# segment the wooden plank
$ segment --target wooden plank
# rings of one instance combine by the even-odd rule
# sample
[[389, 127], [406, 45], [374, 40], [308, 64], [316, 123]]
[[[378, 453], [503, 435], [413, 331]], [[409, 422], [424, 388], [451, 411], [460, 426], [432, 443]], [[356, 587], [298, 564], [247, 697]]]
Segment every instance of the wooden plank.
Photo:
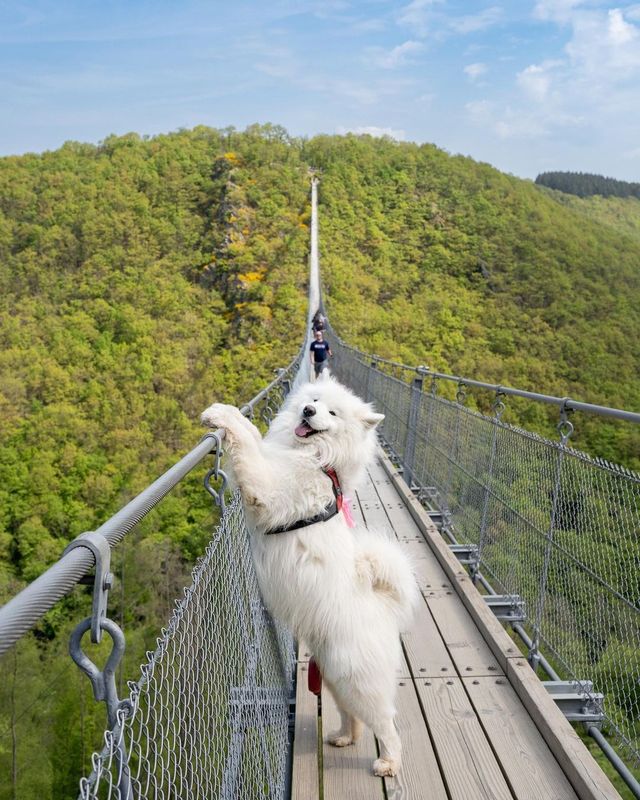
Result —
[[447, 800], [447, 795], [433, 748], [426, 727], [413, 682], [400, 680], [398, 684], [397, 695], [397, 714], [396, 721], [402, 744], [402, 766], [397, 776], [384, 779], [388, 800], [416, 800], [426, 796], [431, 800]]
[[411, 629], [402, 635], [402, 639], [411, 674], [417, 678], [442, 677], [456, 674], [454, 665], [431, 614], [425, 602], [419, 605]]
[[392, 533], [392, 527], [386, 512], [376, 490], [368, 473], [366, 479], [357, 491], [358, 498], [366, 526], [371, 529]]
[[387, 458], [380, 448], [377, 453], [380, 461], [396, 489], [405, 502], [414, 520], [421, 531], [428, 545], [435, 555], [456, 592], [461, 598], [467, 610], [489, 646], [503, 671], [506, 671], [508, 658], [519, 658], [521, 654], [499, 622], [483, 600], [466, 572], [449, 549], [423, 507], [403, 481], [397, 470]]
[[327, 736], [340, 728], [340, 715], [330, 692], [323, 688], [321, 712], [323, 743], [323, 800], [384, 800], [384, 791], [382, 779], [373, 775], [372, 765], [378, 754], [375, 739], [372, 732], [365, 726], [361, 738], [354, 744], [340, 749], [327, 743]]
[[452, 586], [444, 571], [424, 540], [420, 541], [401, 539], [400, 543], [412, 562], [415, 574], [421, 591], [431, 591], [442, 588], [449, 591]]
[[459, 678], [439, 678], [426, 680], [415, 680], [416, 687], [451, 800], [512, 800], [512, 795], [492, 750]]
[[581, 800], [620, 800], [619, 794], [594, 759], [580, 738], [558, 709], [554, 702], [525, 659], [509, 660], [507, 677], [576, 791]]
[[620, 796], [557, 707], [519, 652], [517, 648], [480, 596], [469, 577], [450, 551], [424, 509], [413, 495], [383, 451], [379, 448], [378, 455], [381, 463], [444, 570], [491, 650], [524, 704], [581, 800], [619, 800]]
[[502, 675], [503, 671], [489, 646], [475, 625], [458, 595], [449, 590], [449, 593], [430, 596], [425, 594], [426, 602], [458, 673], [463, 676], [480, 676]]
[[319, 725], [318, 710], [318, 698], [308, 690], [307, 684], [308, 668], [308, 662], [299, 662], [297, 668], [296, 705], [295, 727], [293, 749], [293, 767], [292, 772], [291, 795], [292, 800], [315, 800], [320, 798], [319, 759], [319, 746], [318, 729]]
[[405, 541], [417, 541], [424, 542], [424, 538], [413, 520], [405, 504], [398, 494], [378, 458], [374, 462], [369, 469], [370, 478], [378, 494], [381, 503], [387, 514], [398, 539]]
[[491, 744], [502, 766], [516, 798], [520, 800], [576, 800], [577, 795], [512, 687], [504, 677], [498, 678], [477, 677], [463, 679], [464, 685]]
[[298, 644], [297, 659], [298, 663], [308, 662], [312, 655], [311, 651], [304, 641], [299, 641]]

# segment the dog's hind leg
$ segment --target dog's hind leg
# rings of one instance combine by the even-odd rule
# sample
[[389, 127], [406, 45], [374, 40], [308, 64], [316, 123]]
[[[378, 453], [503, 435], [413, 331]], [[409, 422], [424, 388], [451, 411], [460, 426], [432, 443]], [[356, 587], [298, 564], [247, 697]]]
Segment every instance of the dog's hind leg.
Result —
[[382, 777], [392, 777], [396, 774], [400, 767], [401, 759], [401, 742], [393, 718], [389, 718], [374, 727], [374, 733], [379, 742], [380, 750], [380, 757], [373, 762], [373, 771], [375, 775]]
[[339, 730], [330, 734], [327, 739], [330, 744], [337, 747], [344, 747], [353, 744], [358, 740], [362, 732], [363, 727], [362, 722], [345, 711], [339, 708], [341, 719], [341, 726]]
[[335, 701], [340, 714], [341, 722], [340, 729], [328, 735], [327, 740], [329, 744], [338, 747], [344, 747], [355, 743], [359, 738], [362, 732], [363, 726], [362, 722], [347, 711], [342, 708], [336, 696], [336, 692], [332, 688], [325, 680], [325, 684], [329, 689]]
[[[356, 740], [352, 735], [353, 729], [351, 721], [355, 721], [359, 733], [362, 727], [361, 720], [371, 728], [380, 745], [380, 756], [373, 763], [374, 775], [391, 777], [397, 774], [401, 764], [401, 741], [394, 722], [395, 712], [393, 705], [393, 698], [388, 687], [381, 686], [375, 687], [370, 686], [371, 692], [354, 691], [353, 685], [347, 682], [337, 681], [337, 690], [330, 684], [331, 691], [341, 712], [342, 726], [340, 730], [329, 737], [328, 742], [338, 746], [344, 746]], [[344, 713], [343, 708], [349, 709]]]

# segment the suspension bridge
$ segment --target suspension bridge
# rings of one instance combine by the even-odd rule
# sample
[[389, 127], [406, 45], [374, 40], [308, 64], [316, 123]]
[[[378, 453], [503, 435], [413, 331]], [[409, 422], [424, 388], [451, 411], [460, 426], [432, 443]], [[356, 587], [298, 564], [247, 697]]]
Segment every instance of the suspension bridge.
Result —
[[[412, 629], [403, 636], [403, 663], [398, 675], [398, 726], [404, 744], [403, 767], [397, 778], [375, 778], [369, 769], [378, 745], [368, 731], [356, 745], [338, 750], [323, 742], [327, 732], [338, 727], [338, 711], [326, 691], [318, 697], [307, 689], [310, 651], [270, 618], [259, 597], [240, 497], [229, 493], [220, 460], [225, 431], [208, 432], [194, 449], [97, 530], [75, 539], [55, 565], [0, 609], [0, 653], [5, 651], [93, 570], [93, 615], [79, 623], [70, 640], [70, 655], [91, 682], [96, 700], [106, 704], [107, 726], [88, 775], [78, 777], [80, 798], [188, 798], [330, 800], [425, 798], [434, 799], [601, 800], [621, 797], [576, 732], [588, 733], [618, 773], [627, 796], [640, 797], [640, 786], [634, 776], [640, 766], [640, 609], [639, 573], [640, 475], [572, 449], [570, 412], [640, 422], [639, 414], [484, 383], [399, 364], [354, 350], [330, 330], [334, 374], [385, 414], [376, 462], [351, 504], [353, 516], [365, 525], [390, 531], [414, 557], [423, 601]], [[203, 484], [221, 508], [221, 521], [166, 626], [127, 695], [120, 698], [114, 677], [125, 646], [125, 634], [109, 616], [110, 552], [170, 490], [208, 458], [214, 458]], [[244, 414], [270, 422], [292, 386], [309, 378], [308, 340], [290, 365], [279, 370], [275, 380], [242, 408]], [[502, 413], [511, 396], [558, 407], [558, 437], [550, 440], [502, 422]], [[321, 303], [318, 267], [317, 180], [313, 179], [308, 322]], [[112, 640], [112, 652], [103, 666], [95, 665], [82, 650], [84, 635]], [[491, 414], [481, 414], [465, 404], [470, 392], [491, 393]], [[607, 564], [598, 546], [605, 538], [616, 541], [617, 565]]]

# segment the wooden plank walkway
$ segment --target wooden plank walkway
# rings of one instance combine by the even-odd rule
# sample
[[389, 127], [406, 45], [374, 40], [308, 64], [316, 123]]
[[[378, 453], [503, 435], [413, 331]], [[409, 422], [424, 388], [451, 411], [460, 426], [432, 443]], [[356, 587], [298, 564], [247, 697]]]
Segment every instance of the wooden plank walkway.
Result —
[[383, 780], [372, 775], [371, 764], [377, 756], [377, 741], [367, 729], [356, 745], [335, 749], [324, 741], [328, 732], [339, 727], [338, 711], [330, 694], [324, 690], [319, 700], [307, 690], [308, 651], [302, 643], [298, 656], [296, 716], [291, 800], [539, 800], [612, 799], [620, 797], [554, 704], [481, 597], [381, 450], [364, 486], [352, 504], [354, 517], [368, 526], [388, 529], [410, 552], [416, 565], [423, 601], [412, 629], [403, 636], [404, 663], [398, 675], [397, 722], [403, 744], [403, 765], [398, 777]]

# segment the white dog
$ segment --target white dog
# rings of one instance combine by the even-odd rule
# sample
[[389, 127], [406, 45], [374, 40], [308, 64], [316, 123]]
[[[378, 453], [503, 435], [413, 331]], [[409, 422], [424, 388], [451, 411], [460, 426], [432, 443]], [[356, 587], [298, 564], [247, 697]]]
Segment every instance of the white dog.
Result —
[[399, 544], [361, 527], [350, 527], [348, 515], [340, 512], [342, 496], [352, 494], [375, 452], [375, 428], [384, 417], [326, 374], [312, 384], [306, 384], [290, 396], [263, 439], [254, 425], [233, 406], [214, 403], [202, 415], [203, 424], [226, 430], [224, 442], [231, 459], [234, 480], [241, 492], [252, 537], [252, 549], [263, 598], [271, 613], [308, 644], [341, 713], [341, 729], [328, 737], [331, 744], [341, 747], [354, 743], [361, 731], [361, 721], [370, 726], [380, 742], [380, 757], [372, 764], [375, 775], [392, 777], [400, 767], [401, 743], [394, 723], [396, 672], [401, 656], [399, 633], [409, 625], [419, 594], [411, 566]]

